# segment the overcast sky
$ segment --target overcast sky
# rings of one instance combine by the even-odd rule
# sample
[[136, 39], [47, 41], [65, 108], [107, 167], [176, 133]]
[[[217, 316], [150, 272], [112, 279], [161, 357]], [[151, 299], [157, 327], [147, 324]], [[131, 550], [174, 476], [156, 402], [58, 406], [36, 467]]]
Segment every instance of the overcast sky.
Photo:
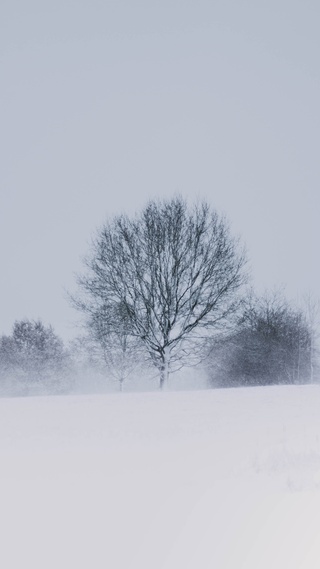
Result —
[[234, 233], [239, 234], [247, 245], [254, 283], [260, 289], [286, 284], [290, 298], [308, 291], [320, 296], [319, 240], [320, 172], [320, 4], [318, 0], [73, 0], [0, 0], [0, 135], [1, 139], [0, 178], [0, 333], [9, 333], [15, 319], [40, 317], [66, 339], [77, 333], [72, 324], [77, 316], [68, 304], [64, 290], [74, 288], [74, 273], [81, 269], [81, 257], [86, 254], [91, 237], [107, 216], [123, 210], [131, 213], [143, 206], [148, 198], [179, 193], [187, 197], [206, 197], [215, 208], [227, 214]]

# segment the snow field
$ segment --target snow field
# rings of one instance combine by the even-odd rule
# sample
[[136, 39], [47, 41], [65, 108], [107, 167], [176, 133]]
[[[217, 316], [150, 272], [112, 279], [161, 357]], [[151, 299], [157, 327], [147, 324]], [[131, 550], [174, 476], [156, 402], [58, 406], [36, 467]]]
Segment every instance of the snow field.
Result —
[[320, 388], [316, 386], [292, 386], [184, 392], [143, 393], [4, 399], [0, 399], [0, 534], [1, 538], [0, 565], [6, 569], [181, 569], [319, 569], [320, 562]]

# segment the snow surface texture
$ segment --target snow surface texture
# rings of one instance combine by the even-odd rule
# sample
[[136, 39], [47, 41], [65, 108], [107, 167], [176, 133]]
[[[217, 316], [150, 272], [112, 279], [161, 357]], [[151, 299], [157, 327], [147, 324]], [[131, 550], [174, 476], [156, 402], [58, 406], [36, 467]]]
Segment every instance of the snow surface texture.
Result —
[[0, 514], [0, 566], [6, 569], [119, 569], [307, 569], [320, 568], [320, 388], [315, 386], [231, 389], [191, 392], [142, 393], [5, 399], [0, 400], [1, 503]]

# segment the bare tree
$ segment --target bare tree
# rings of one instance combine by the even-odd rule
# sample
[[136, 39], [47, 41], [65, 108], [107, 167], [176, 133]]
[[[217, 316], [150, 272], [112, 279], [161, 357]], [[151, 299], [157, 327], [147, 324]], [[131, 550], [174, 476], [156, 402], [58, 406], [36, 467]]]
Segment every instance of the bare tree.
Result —
[[[103, 326], [103, 317], [106, 307], [115, 309], [120, 306], [123, 312], [125, 325], [128, 333], [142, 342], [150, 358], [159, 371], [161, 388], [167, 384], [169, 373], [186, 365], [192, 360], [200, 340], [207, 335], [209, 329], [215, 329], [235, 311], [238, 301], [236, 293], [245, 280], [244, 270], [245, 260], [244, 252], [239, 249], [238, 241], [231, 237], [227, 222], [204, 202], [189, 208], [181, 197], [165, 201], [150, 201], [140, 214], [131, 219], [123, 214], [109, 221], [102, 227], [92, 245], [92, 255], [86, 260], [87, 274], [78, 279], [82, 294], [75, 302], [77, 307], [86, 313], [88, 324], [94, 318]], [[115, 328], [119, 325], [115, 319]]]
[[291, 306], [280, 291], [274, 291], [257, 298], [253, 293], [249, 294], [243, 305], [243, 312], [236, 328], [229, 336], [212, 346], [212, 353], [209, 358], [209, 373], [212, 384], [239, 384], [243, 385], [285, 383], [305, 383], [309, 380], [311, 329], [304, 312], [295, 306]]
[[61, 392], [69, 387], [69, 369], [70, 363], [68, 354], [64, 347], [62, 340], [55, 334], [51, 326], [46, 326], [40, 321], [32, 321], [25, 319], [14, 323], [12, 335], [8, 337], [4, 336], [0, 338], [0, 375], [10, 377], [15, 384], [23, 387], [25, 392], [33, 392], [36, 388], [53, 392]]
[[141, 365], [144, 358], [142, 350], [143, 345], [141, 341], [138, 337], [131, 333], [131, 324], [128, 318], [125, 307], [120, 305], [116, 305], [100, 307], [99, 311], [91, 314], [91, 318], [87, 322], [90, 336], [100, 347], [100, 354], [103, 360], [108, 373], [118, 382], [120, 391], [123, 391], [125, 381], [135, 373]]
[[318, 344], [319, 336], [319, 326], [320, 304], [319, 300], [314, 298], [310, 292], [303, 297], [302, 309], [304, 312], [305, 316], [310, 332], [309, 362], [309, 368], [310, 382], [313, 383], [319, 372], [319, 348]]

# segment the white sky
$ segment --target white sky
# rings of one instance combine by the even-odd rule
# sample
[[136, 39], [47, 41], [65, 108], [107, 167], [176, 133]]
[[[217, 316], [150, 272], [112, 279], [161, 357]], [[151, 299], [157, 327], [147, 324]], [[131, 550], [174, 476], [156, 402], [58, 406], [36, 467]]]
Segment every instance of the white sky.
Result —
[[286, 284], [289, 297], [308, 291], [318, 294], [320, 277], [318, 248], [320, 233], [318, 221], [320, 168], [320, 5], [318, 0], [196, 0], [85, 0], [2, 0], [0, 8], [0, 257], [0, 333], [9, 333], [14, 319], [40, 317], [66, 339], [77, 333], [72, 324], [78, 316], [67, 302], [64, 290], [74, 288], [74, 273], [81, 269], [80, 259], [87, 251], [91, 235], [108, 215], [124, 210], [130, 213], [144, 205], [147, 198], [175, 194], [208, 198], [213, 206], [227, 214], [234, 232], [241, 235], [248, 248], [254, 280], [258, 288]]

